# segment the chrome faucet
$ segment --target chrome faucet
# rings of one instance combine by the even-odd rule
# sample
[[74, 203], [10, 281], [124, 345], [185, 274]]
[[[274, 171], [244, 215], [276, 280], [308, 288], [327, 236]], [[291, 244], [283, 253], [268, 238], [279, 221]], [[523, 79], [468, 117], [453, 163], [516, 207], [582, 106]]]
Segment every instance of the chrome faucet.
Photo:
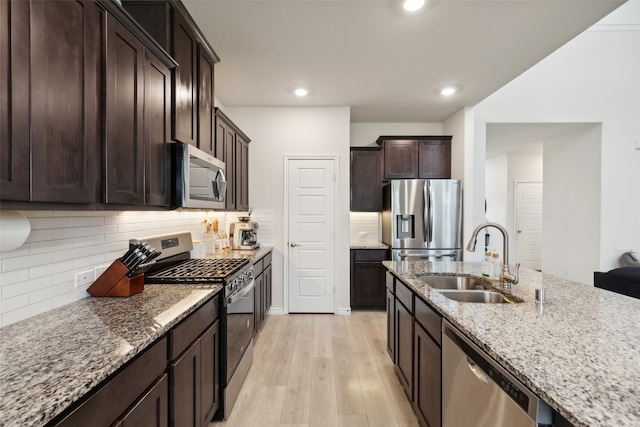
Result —
[[509, 264], [508, 239], [508, 235], [506, 229], [497, 223], [487, 222], [477, 226], [472, 233], [472, 236], [465, 249], [471, 252], [475, 251], [477, 237], [480, 231], [485, 228], [492, 227], [500, 231], [503, 237], [503, 264], [500, 279], [501, 284], [506, 291], [511, 291], [511, 284], [517, 284], [519, 280], [519, 271], [520, 263], [515, 264], [514, 273], [511, 273]]

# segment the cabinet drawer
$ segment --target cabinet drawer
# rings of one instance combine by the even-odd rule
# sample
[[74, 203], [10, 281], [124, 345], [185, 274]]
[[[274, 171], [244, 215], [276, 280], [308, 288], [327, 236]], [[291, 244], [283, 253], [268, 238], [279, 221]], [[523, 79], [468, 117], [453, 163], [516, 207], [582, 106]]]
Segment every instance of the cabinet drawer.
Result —
[[398, 280], [396, 280], [396, 290], [395, 294], [397, 299], [408, 309], [411, 314], [413, 314], [413, 293], [405, 284]]
[[81, 405], [59, 423], [54, 425], [67, 427], [76, 426], [108, 426], [115, 422], [142, 394], [165, 370], [167, 366], [167, 337], [163, 337], [126, 366], [123, 370], [101, 387]]
[[391, 274], [388, 271], [386, 274], [386, 288], [393, 294], [395, 294], [395, 277]]
[[441, 316], [428, 305], [417, 297], [415, 300], [415, 318], [436, 342], [441, 346]]
[[359, 249], [357, 250], [353, 250], [355, 261], [382, 261], [390, 259], [387, 249]]
[[272, 263], [272, 252], [269, 252], [263, 259], [263, 268], [265, 268]]
[[254, 277], [256, 277], [260, 274], [261, 274], [264, 268], [264, 258], [261, 259], [253, 264], [255, 272], [254, 273]]
[[170, 331], [170, 360], [174, 360], [202, 334], [219, 316], [219, 296], [217, 295], [202, 306]]

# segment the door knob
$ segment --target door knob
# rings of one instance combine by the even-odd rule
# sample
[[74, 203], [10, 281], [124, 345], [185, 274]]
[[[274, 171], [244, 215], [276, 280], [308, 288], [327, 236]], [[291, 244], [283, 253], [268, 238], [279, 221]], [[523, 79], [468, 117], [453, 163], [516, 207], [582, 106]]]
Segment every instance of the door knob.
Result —
[[293, 242], [290, 242], [290, 247], [294, 247], [299, 246], [301, 245]]
[[517, 233], [522, 233], [522, 230], [517, 230]]

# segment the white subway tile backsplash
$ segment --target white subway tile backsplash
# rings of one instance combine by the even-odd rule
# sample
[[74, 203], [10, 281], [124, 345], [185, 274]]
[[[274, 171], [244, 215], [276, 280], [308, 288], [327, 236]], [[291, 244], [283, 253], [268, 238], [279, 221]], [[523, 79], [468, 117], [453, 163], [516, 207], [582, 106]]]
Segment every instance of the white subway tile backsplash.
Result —
[[39, 265], [47, 264], [52, 262], [52, 253], [47, 253], [37, 254], [31, 255], [27, 255], [20, 257], [2, 259], [2, 267], [1, 272], [6, 272]]
[[[245, 214], [238, 212], [166, 211], [149, 212], [103, 211], [22, 211], [31, 222], [31, 232], [25, 244], [13, 251], [0, 253], [0, 327], [7, 325], [48, 310], [87, 297], [86, 286], [80, 289], [74, 289], [74, 281], [76, 273], [101, 265], [109, 264], [122, 255], [128, 247], [129, 239], [181, 231], [191, 231], [194, 240], [202, 239], [203, 228], [202, 219], [215, 218], [220, 221], [220, 229], [229, 232], [229, 223], [237, 221], [237, 217]], [[274, 237], [273, 211], [256, 209], [252, 218], [260, 223], [259, 241], [266, 245], [271, 245]]]
[[13, 284], [12, 285], [2, 286], [2, 300], [13, 297], [26, 294], [48, 287], [52, 285], [52, 278], [53, 277], [49, 276], [39, 278]]

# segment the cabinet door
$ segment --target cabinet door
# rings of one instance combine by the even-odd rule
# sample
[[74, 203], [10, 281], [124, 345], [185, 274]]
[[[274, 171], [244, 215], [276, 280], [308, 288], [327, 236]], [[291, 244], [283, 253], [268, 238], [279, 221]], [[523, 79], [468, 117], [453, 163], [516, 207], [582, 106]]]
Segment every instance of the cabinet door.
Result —
[[173, 11], [172, 55], [178, 64], [174, 72], [173, 97], [172, 107], [173, 111], [173, 139], [197, 146], [197, 136], [196, 132], [197, 118], [197, 98], [196, 86], [197, 56], [197, 41], [194, 33], [181, 15]]
[[119, 425], [123, 427], [164, 427], [168, 426], [168, 381], [166, 373], [157, 384], [143, 396], [125, 416]]
[[396, 364], [399, 379], [410, 401], [413, 401], [413, 359], [414, 323], [412, 314], [397, 298], [395, 302], [396, 350]]
[[420, 325], [416, 324], [415, 328], [414, 379], [414, 406], [419, 417], [422, 418], [424, 424], [430, 427], [440, 427], [441, 423], [441, 350], [438, 346]]
[[199, 340], [190, 347], [172, 364], [170, 369], [171, 375], [170, 413], [171, 425], [183, 427], [196, 427], [200, 426], [201, 414], [201, 396], [200, 392], [201, 382], [201, 371], [200, 367], [201, 353], [201, 344]]
[[259, 331], [262, 325], [264, 318], [264, 297], [265, 293], [264, 286], [264, 273], [259, 275], [255, 278], [254, 309], [254, 328], [255, 332]]
[[272, 305], [272, 265], [270, 264], [265, 268], [264, 273], [265, 287], [265, 304], [264, 308], [265, 316], [266, 318], [266, 314]]
[[226, 146], [225, 141], [227, 134], [228, 124], [221, 119], [216, 117], [215, 121], [216, 125], [215, 132], [215, 145], [214, 156], [218, 159], [222, 161], [226, 161], [225, 150]]
[[29, 2], [23, 1], [0, 1], [0, 199], [5, 200], [26, 201], [30, 199], [30, 171], [29, 156], [30, 150], [29, 127], [29, 77], [30, 73], [29, 64]]
[[225, 130], [226, 132], [224, 140], [225, 148], [224, 147], [225, 159], [225, 163], [227, 183], [227, 191], [225, 208], [231, 210], [236, 210], [236, 178], [235, 180], [236, 172], [236, 152], [235, 148], [236, 132], [228, 125]]
[[405, 179], [418, 178], [418, 142], [414, 140], [384, 140], [384, 175], [385, 179]]
[[239, 135], [236, 135], [236, 170], [235, 175], [236, 181], [235, 185], [236, 191], [236, 210], [247, 210], [249, 206], [248, 187], [248, 143], [242, 139]]
[[145, 53], [143, 44], [114, 18], [107, 14], [106, 98], [106, 159], [105, 163], [106, 175], [106, 203], [129, 204], [144, 205], [144, 192], [145, 188], [144, 171], [145, 160], [144, 155], [143, 122], [144, 102], [144, 63]]
[[451, 176], [451, 137], [448, 138], [419, 141], [419, 178], [442, 178], [449, 179]]
[[350, 187], [350, 210], [355, 211], [378, 212], [382, 210], [382, 169], [381, 162], [382, 154], [380, 149], [351, 149], [350, 176], [351, 180]]
[[76, 0], [72, 1], [31, 1], [31, 117], [32, 201], [80, 203], [92, 203], [97, 201], [98, 194], [97, 179], [100, 170], [98, 158], [101, 126], [100, 105], [101, 96], [99, 56], [101, 51], [100, 13], [94, 0]]
[[219, 321], [216, 321], [203, 335], [200, 340], [201, 352], [201, 405], [201, 425], [206, 427], [212, 419], [220, 404], [220, 336]]
[[145, 205], [169, 206], [171, 196], [170, 181], [171, 175], [170, 152], [170, 116], [171, 94], [171, 74], [169, 68], [148, 51], [145, 60], [144, 99], [144, 134], [145, 156]]
[[395, 351], [396, 346], [395, 331], [395, 297], [393, 293], [387, 288], [386, 295], [386, 304], [387, 326], [387, 351], [395, 365], [396, 362]]
[[384, 308], [386, 295], [385, 274], [386, 270], [382, 265], [381, 261], [386, 258], [385, 255], [386, 251], [370, 250], [352, 250], [351, 289], [351, 307], [371, 307]]
[[215, 155], [215, 125], [213, 112], [214, 106], [214, 60], [210, 57], [202, 46], [198, 44], [198, 143], [198, 147], [205, 152]]

